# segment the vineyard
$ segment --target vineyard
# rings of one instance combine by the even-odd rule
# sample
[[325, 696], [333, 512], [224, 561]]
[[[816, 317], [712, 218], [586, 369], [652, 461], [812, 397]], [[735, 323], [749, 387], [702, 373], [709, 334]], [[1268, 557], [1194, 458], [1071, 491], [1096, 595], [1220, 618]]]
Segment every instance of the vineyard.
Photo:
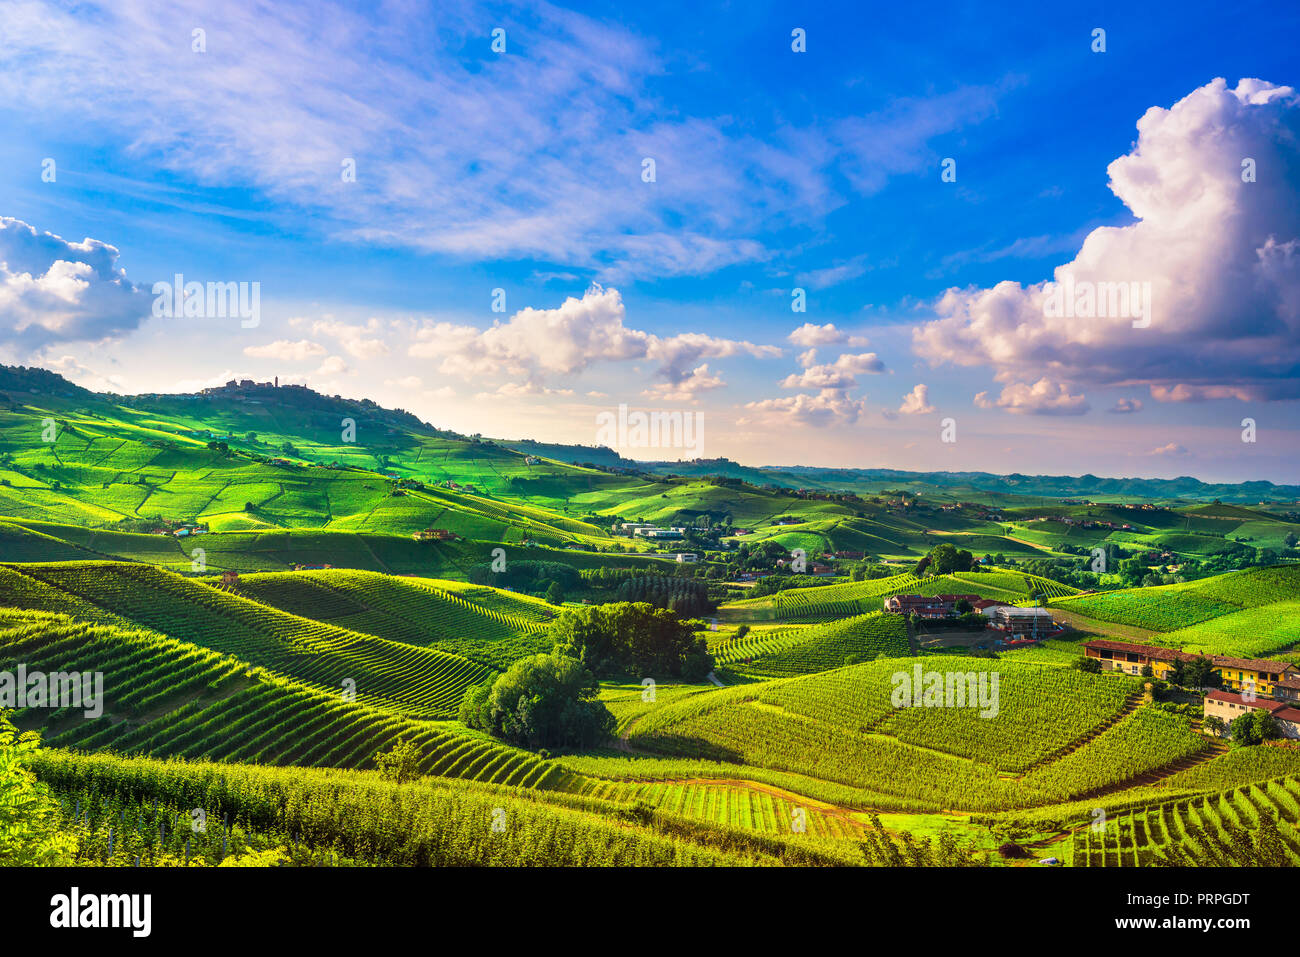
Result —
[[[1300, 661], [1300, 567], [1290, 542], [1300, 528], [1286, 503], [1254, 508], [1163, 502], [1068, 504], [1026, 491], [1046, 477], [1022, 476], [1001, 491], [881, 474], [715, 475], [710, 461], [622, 464], [605, 449], [524, 445], [437, 430], [406, 414], [329, 397], [268, 405], [220, 398], [66, 397], [4, 391], [0, 405], [0, 691], [16, 673], [103, 678], [102, 710], [29, 699], [6, 717], [42, 740], [31, 762], [80, 865], [519, 866], [1032, 866], [1049, 855], [1074, 866], [1300, 864], [1300, 747], [1285, 739], [1251, 746], [1207, 731], [1201, 689], [1115, 672], [1089, 673], [1082, 646], [1092, 637], [1139, 641], [1201, 653]], [[919, 624], [882, 610], [892, 594], [959, 594], [1060, 610], [1061, 631], [1040, 642], [1011, 641], [976, 617]], [[651, 597], [668, 584], [684, 614], [668, 621], [692, 668], [658, 654], [656, 626], [613, 615], [613, 629], [563, 613], [598, 602]], [[1132, 588], [1131, 570], [1088, 573], [1086, 547], [1107, 540], [1169, 552], [1149, 573], [1174, 584]], [[1008, 557], [968, 571], [918, 577], [912, 572], [938, 542]], [[363, 416], [373, 444], [338, 442], [333, 424], [342, 408]], [[628, 535], [625, 522], [687, 527], [679, 543]], [[789, 576], [791, 548], [827, 563], [811, 578]], [[57, 442], [37, 441], [46, 414], [58, 422]], [[575, 661], [551, 656], [554, 629]]]
[[295, 615], [307, 616], [355, 632], [453, 654], [501, 671], [519, 658], [551, 647], [544, 634], [550, 606], [489, 588], [418, 578], [399, 578], [361, 571], [327, 570], [242, 576], [234, 592]]
[[748, 635], [737, 642], [728, 642], [719, 647], [716, 659], [721, 663], [731, 663], [733, 670], [749, 675], [777, 677], [821, 672], [851, 663], [886, 657], [901, 657], [909, 653], [906, 624], [901, 616], [877, 612], [843, 619], [828, 624], [768, 633], [768, 637], [751, 642]]
[[1300, 783], [1294, 777], [1283, 777], [1209, 794], [1136, 809], [1074, 832], [1070, 846], [1074, 866], [1111, 867], [1163, 865], [1218, 867], [1246, 865], [1300, 866]]
[[1131, 625], [1156, 631], [1171, 632], [1247, 609], [1300, 598], [1300, 564], [1245, 570], [1189, 583], [1078, 596], [1053, 601], [1054, 606], [1100, 621]]
[[[465, 688], [484, 679], [491, 668], [448, 653], [395, 642], [289, 614], [180, 576], [143, 566], [114, 563], [65, 563], [56, 565], [9, 566], [27, 578], [68, 593], [143, 628], [227, 654], [331, 693], [351, 686], [360, 700], [422, 718], [452, 714]], [[24, 607], [18, 590], [0, 597], [9, 606]]]
[[5, 612], [0, 617], [0, 670], [11, 670], [23, 662], [29, 671], [102, 673], [104, 714], [94, 719], [73, 708], [20, 710], [14, 714], [19, 724], [41, 730], [48, 745], [90, 752], [107, 749], [120, 753], [203, 760], [350, 768], [372, 767], [373, 754], [405, 738], [421, 750], [420, 768], [426, 773], [508, 784], [550, 787], [565, 778], [557, 769], [525, 752], [425, 721], [417, 721], [368, 706], [361, 695], [325, 694], [301, 684], [270, 675], [236, 658], [149, 632], [124, 630], [38, 613]]

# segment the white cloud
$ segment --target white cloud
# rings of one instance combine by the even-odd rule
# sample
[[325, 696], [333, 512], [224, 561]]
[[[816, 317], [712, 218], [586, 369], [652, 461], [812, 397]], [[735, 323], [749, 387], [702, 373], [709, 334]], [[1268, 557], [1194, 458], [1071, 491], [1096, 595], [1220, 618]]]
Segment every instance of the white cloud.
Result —
[[1190, 454], [1187, 449], [1178, 443], [1171, 442], [1167, 444], [1153, 449], [1148, 454], [1154, 456], [1159, 456], [1180, 457]]
[[310, 327], [312, 334], [329, 336], [337, 340], [347, 353], [357, 359], [372, 359], [388, 354], [388, 347], [380, 336], [382, 332], [382, 325], [377, 318], [372, 318], [363, 324], [350, 324], [328, 318], [312, 322]]
[[801, 373], [788, 375], [781, 383], [782, 388], [849, 389], [857, 385], [856, 376], [860, 374], [881, 374], [888, 370], [875, 352], [861, 354], [842, 354], [833, 363], [809, 366]]
[[[1133, 314], [1092, 318], [1047, 316], [1043, 304], [1052, 290], [1043, 282], [1024, 287], [1010, 280], [986, 289], [950, 289], [935, 305], [939, 318], [912, 331], [915, 351], [932, 363], [992, 367], [998, 382], [1011, 383], [998, 405], [1020, 412], [1025, 382], [1041, 376], [1076, 387], [1145, 385], [1158, 402], [1212, 398], [1281, 399], [1300, 397], [1300, 257], [1300, 101], [1291, 89], [1245, 78], [1234, 89], [1218, 78], [1166, 109], [1153, 106], [1139, 121], [1135, 148], [1109, 165], [1111, 188], [1138, 220], [1130, 225], [1093, 229], [1074, 260], [1054, 270], [1057, 284], [1150, 282], [1151, 310], [1149, 326], [1135, 328]], [[1242, 182], [1243, 157], [1256, 161], [1257, 182]]]
[[670, 381], [656, 384], [644, 391], [645, 395], [666, 401], [692, 401], [701, 393], [723, 387], [725, 383], [721, 377], [710, 372], [708, 363], [698, 366], [685, 375]]
[[866, 337], [854, 336], [840, 330], [832, 322], [821, 325], [806, 323], [790, 333], [787, 339], [797, 346], [809, 348], [827, 345], [841, 345], [852, 348], [862, 348], [869, 344]]
[[779, 428], [791, 421], [801, 424], [820, 427], [855, 423], [865, 410], [865, 401], [849, 398], [843, 390], [827, 389], [815, 394], [802, 393], [794, 396], [774, 398], [747, 403], [744, 407], [752, 413], [738, 419], [738, 425], [764, 425], [775, 428]]
[[526, 389], [535, 394], [551, 391], [543, 386], [551, 378], [577, 375], [599, 363], [651, 359], [660, 363], [654, 375], [667, 389], [657, 389], [656, 394], [691, 394], [723, 384], [718, 375], [700, 372], [701, 360], [746, 355], [760, 358], [780, 355], [780, 348], [688, 332], [664, 338], [626, 325], [626, 309], [618, 289], [594, 285], [580, 298], [568, 297], [557, 307], [551, 309], [528, 307], [484, 330], [447, 322], [428, 323], [415, 328], [408, 354], [414, 357], [440, 359], [439, 371], [473, 381], [511, 376], [517, 390]]
[[105, 341], [133, 331], [151, 314], [152, 297], [129, 281], [118, 263], [118, 249], [92, 238], [72, 243], [48, 232], [41, 232], [16, 218], [0, 217], [0, 342], [31, 352], [55, 343]]
[[314, 374], [318, 376], [329, 376], [343, 374], [350, 371], [345, 361], [340, 356], [334, 355], [326, 358]]
[[700, 333], [682, 333], [666, 338], [650, 337], [646, 353], [647, 357], [662, 362], [658, 374], [672, 384], [676, 384], [697, 374], [699, 370], [692, 365], [702, 358], [722, 358], [745, 354], [758, 358], [778, 357], [782, 352], [778, 347], [755, 344], [747, 341], [731, 340], [715, 337]]
[[1089, 411], [1090, 406], [1083, 394], [1071, 394], [1063, 383], [1050, 381], [1045, 377], [1032, 384], [1012, 383], [1005, 386], [996, 400], [990, 399], [987, 392], [980, 392], [974, 398], [975, 405], [981, 408], [1000, 408], [1016, 414], [1059, 415], [1081, 415]]
[[406, 390], [413, 390], [420, 389], [423, 384], [422, 380], [419, 376], [411, 375], [393, 379], [384, 379], [384, 385], [393, 386]]
[[1116, 401], [1116, 404], [1106, 411], [1117, 414], [1126, 414], [1135, 413], [1139, 411], [1143, 408], [1143, 404], [1141, 400], [1133, 398], [1121, 398]]
[[127, 380], [121, 375], [103, 375], [90, 368], [71, 355], [63, 355], [56, 358], [42, 358], [40, 362], [41, 366], [62, 375], [77, 384], [94, 391], [123, 393], [127, 392]]
[[266, 358], [284, 361], [300, 361], [325, 355], [327, 351], [321, 344], [306, 339], [294, 341], [288, 340], [278, 340], [259, 346], [247, 346], [243, 351], [245, 355], [256, 358]]
[[[373, 16], [365, 6], [321, 0], [307, 17], [294, 6], [227, 0], [217, 14], [199, 0], [179, 0], [164, 17], [149, 0], [73, 4], [30, 0], [7, 9], [0, 56], [23, 67], [0, 73], [0, 99], [39, 110], [52, 126], [95, 127], [130, 147], [133, 157], [222, 186], [255, 189], [288, 210], [313, 212], [337, 236], [465, 257], [527, 258], [594, 269], [601, 278], [706, 273], [729, 265], [771, 258], [759, 234], [774, 227], [812, 225], [846, 202], [844, 191], [875, 192], [891, 177], [932, 162], [929, 139], [992, 115], [998, 89], [966, 87], [922, 99], [895, 100], [887, 110], [840, 122], [819, 120], [761, 141], [732, 116], [685, 116], [651, 92], [667, 67], [655, 44], [607, 18], [592, 17], [548, 4], [487, 9], [468, 0], [446, 0], [431, 8], [399, 3], [400, 15]], [[501, 58], [488, 53], [488, 20], [507, 28], [508, 50]], [[208, 53], [192, 54], [189, 24], [205, 24]], [[657, 161], [657, 182], [641, 181], [641, 158]], [[347, 157], [356, 160], [355, 182], [343, 182], [340, 165]]]
[[930, 405], [928, 399], [928, 386], [924, 384], [917, 384], [904, 398], [897, 412], [904, 414], [928, 414], [936, 411], [935, 407]]

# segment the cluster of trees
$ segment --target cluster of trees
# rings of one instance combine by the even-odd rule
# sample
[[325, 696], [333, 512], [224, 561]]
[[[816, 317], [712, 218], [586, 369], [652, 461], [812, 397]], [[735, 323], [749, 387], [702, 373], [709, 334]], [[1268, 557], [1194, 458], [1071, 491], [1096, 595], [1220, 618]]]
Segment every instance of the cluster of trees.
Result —
[[597, 675], [604, 677], [679, 677], [689, 681], [703, 680], [715, 665], [705, 639], [676, 612], [641, 602], [621, 602], [566, 610], [551, 624], [550, 635], [555, 641], [556, 653], [576, 658]]
[[943, 543], [932, 548], [928, 555], [922, 558], [914, 570], [914, 574], [920, 577], [924, 575], [941, 575], [956, 572], [969, 571], [978, 564], [971, 551], [960, 550], [950, 543]]
[[474, 584], [506, 588], [545, 598], [554, 605], [563, 602], [564, 595], [578, 587], [582, 579], [578, 569], [565, 563], [527, 560], [508, 561], [501, 572], [494, 571], [492, 563], [480, 563], [470, 567], [466, 576]]
[[[552, 652], [520, 659], [501, 675], [465, 690], [458, 718], [467, 725], [521, 746], [536, 748], [590, 748], [611, 736], [617, 723], [599, 696], [598, 676], [623, 678], [674, 677], [692, 681], [704, 680], [715, 664], [696, 628], [675, 612], [643, 602], [621, 602], [567, 610], [551, 625], [550, 636], [555, 642]], [[381, 762], [387, 771], [391, 765], [400, 765], [400, 756], [394, 755]]]
[[788, 575], [770, 575], [755, 582], [753, 587], [746, 592], [746, 597], [754, 598], [767, 596], [787, 589], [826, 586], [836, 583], [831, 579], [801, 574], [793, 573]]
[[769, 540], [764, 542], [748, 543], [741, 543], [734, 552], [727, 555], [728, 573], [733, 577], [743, 572], [766, 571], [778, 571], [777, 561], [783, 559], [790, 560], [790, 549], [775, 541]]
[[1241, 746], [1260, 744], [1281, 737], [1281, 732], [1272, 713], [1259, 709], [1239, 716], [1231, 722], [1230, 731], [1234, 745]]
[[467, 726], [481, 730], [515, 744], [533, 748], [571, 747], [588, 749], [611, 736], [616, 726], [615, 718], [598, 696], [599, 686], [595, 675], [581, 661], [557, 649], [553, 652], [520, 659], [498, 678], [467, 688], [458, 716]]
[[1189, 663], [1177, 658], [1166, 678], [1170, 683], [1185, 688], [1217, 688], [1221, 686], [1221, 675], [1215, 671], [1213, 662], [1206, 656], [1198, 656]]
[[[1103, 587], [1147, 587], [1193, 581], [1235, 570], [1274, 564], [1293, 555], [1294, 547], [1289, 545], [1281, 550], [1267, 548], [1257, 549], [1238, 541], [1225, 540], [1223, 545], [1215, 554], [1198, 557], [1181, 556], [1162, 543], [1131, 549], [1108, 542], [1093, 546], [1062, 544], [1057, 547], [1060, 551], [1081, 556], [1083, 561], [1064, 559], [1034, 559], [1021, 563], [1026, 571], [1083, 589]], [[1105, 549], [1104, 573], [1094, 572], [1093, 547]], [[1175, 557], [1160, 557], [1168, 551]], [[1177, 569], [1167, 570], [1169, 565], [1176, 565]]]
[[625, 580], [617, 590], [618, 602], [646, 602], [678, 613], [684, 616], [698, 616], [712, 613], [716, 606], [709, 596], [707, 582], [700, 580], [660, 575], [643, 575]]

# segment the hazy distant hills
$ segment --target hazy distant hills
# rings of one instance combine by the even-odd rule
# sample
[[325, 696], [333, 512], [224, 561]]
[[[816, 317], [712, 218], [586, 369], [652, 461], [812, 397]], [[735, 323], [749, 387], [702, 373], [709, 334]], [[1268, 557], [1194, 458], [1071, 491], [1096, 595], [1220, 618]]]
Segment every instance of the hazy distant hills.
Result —
[[[759, 485], [864, 492], [903, 489], [924, 494], [927, 489], [950, 498], [964, 490], [1007, 496], [1099, 499], [1214, 500], [1243, 503], [1300, 501], [1300, 485], [1278, 485], [1271, 482], [1207, 483], [1187, 475], [1172, 479], [1034, 475], [975, 472], [919, 472], [890, 469], [853, 469], [806, 466], [747, 466], [725, 458], [684, 461], [640, 461], [627, 458], [608, 447], [521, 440], [496, 440], [505, 448], [567, 463], [689, 477], [718, 475]], [[194, 412], [193, 403], [200, 398], [207, 409], [223, 409], [241, 419], [257, 419], [271, 410], [257, 408], [272, 401], [278, 417], [311, 419], [314, 426], [335, 428], [336, 417], [355, 415], [381, 425], [391, 437], [401, 432], [462, 438], [458, 433], [438, 428], [401, 409], [387, 409], [370, 400], [327, 396], [302, 386], [273, 387], [263, 384], [224, 386], [197, 394], [123, 396], [95, 393], [74, 384], [59, 374], [41, 368], [0, 365], [0, 404], [25, 404], [34, 396], [46, 396], [93, 405], [101, 403], [172, 409], [183, 404]]]

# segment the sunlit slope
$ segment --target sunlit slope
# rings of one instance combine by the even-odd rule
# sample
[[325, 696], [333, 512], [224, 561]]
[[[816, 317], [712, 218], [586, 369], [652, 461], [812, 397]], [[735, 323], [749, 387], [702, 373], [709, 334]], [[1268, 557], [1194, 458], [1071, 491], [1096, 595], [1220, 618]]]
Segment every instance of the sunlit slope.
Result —
[[[377, 637], [291, 614], [203, 583], [146, 566], [117, 563], [64, 563], [3, 566], [23, 579], [54, 588], [146, 629], [228, 654], [329, 693], [353, 692], [358, 699], [408, 715], [431, 717], [453, 715], [466, 688], [491, 674], [490, 667], [459, 656]], [[16, 586], [0, 594], [0, 604], [20, 608], [27, 607], [24, 588]], [[0, 589], [15, 582], [13, 577], [0, 578]]]
[[372, 768], [374, 752], [390, 748], [399, 738], [412, 741], [420, 749], [423, 772], [541, 788], [562, 783], [566, 775], [529, 753], [435, 723], [413, 720], [338, 693], [333, 694], [270, 674], [237, 657], [149, 632], [78, 622], [63, 616], [29, 612], [0, 611], [0, 671], [24, 664], [29, 672], [74, 672], [103, 675], [103, 714], [89, 718], [81, 708], [26, 708], [15, 713], [21, 727], [41, 731], [48, 746], [187, 759], [352, 768]]
[[1188, 583], [1106, 592], [1058, 599], [1051, 602], [1054, 606], [1095, 620], [1139, 627], [1157, 631], [1173, 631], [1251, 608], [1300, 598], [1300, 565], [1284, 565], [1236, 571]]
[[[890, 659], [802, 677], [737, 687], [667, 705], [634, 724], [631, 737], [637, 747], [682, 757], [720, 760], [797, 773], [946, 808], [971, 810], [1034, 806], [1067, 800], [1120, 787], [1145, 775], [1170, 772], [1209, 753], [1210, 745], [1193, 731], [1188, 719], [1150, 707], [1137, 707], [1135, 681], [1009, 661], [944, 656], [940, 658]], [[964, 707], [896, 707], [892, 697], [899, 673], [910, 675], [918, 663], [926, 670], [983, 675], [985, 692]], [[998, 676], [998, 695], [991, 694], [993, 674]]]
[[448, 652], [495, 669], [505, 669], [518, 658], [549, 650], [553, 642], [545, 637], [546, 625], [557, 610], [543, 601], [490, 588], [434, 579], [397, 577], [362, 571], [326, 570], [246, 575], [232, 589], [234, 593], [293, 614], [394, 641]]
[[763, 677], [784, 677], [825, 671], [878, 658], [907, 656], [910, 652], [906, 624], [902, 616], [875, 612], [811, 626], [783, 628], [768, 632], [752, 633], [743, 638], [721, 643], [711, 649], [717, 661], [742, 674]]
[[1077, 593], [1077, 589], [1037, 576], [1010, 571], [989, 571], [985, 572], [964, 572], [919, 578], [909, 573], [871, 580], [784, 590], [770, 596], [729, 602], [719, 607], [719, 619], [726, 621], [787, 621], [793, 623], [826, 621], [836, 618], [880, 611], [886, 598], [896, 594], [968, 594], [1012, 604], [1028, 604], [1036, 594], [1044, 599], [1069, 596]]
[[359, 569], [402, 575], [416, 575], [464, 580], [473, 566], [494, 560], [493, 549], [501, 548], [508, 561], [562, 562], [578, 568], [609, 567], [677, 569], [674, 557], [639, 554], [614, 554], [486, 540], [414, 541], [412, 536], [311, 529], [278, 529], [217, 532], [189, 537], [122, 532], [71, 525], [17, 519], [0, 521], [0, 561], [41, 562], [72, 560], [122, 560], [146, 563], [186, 574], [232, 570], [240, 573], [291, 569], [296, 565]]
[[[560, 512], [573, 493], [610, 482], [614, 477], [556, 463], [524, 464], [524, 456], [507, 449], [456, 439], [384, 429], [382, 442], [398, 444], [394, 451], [323, 445], [292, 429], [309, 427], [298, 422], [279, 423], [284, 432], [256, 433], [220, 424], [229, 418], [210, 403], [192, 403], [188, 413], [166, 418], [121, 406], [101, 404], [88, 411], [32, 405], [0, 410], [0, 516], [100, 527], [127, 521], [142, 525], [154, 520], [203, 521], [216, 530], [276, 528], [325, 528], [406, 535], [429, 526], [443, 527], [466, 537], [510, 541], [535, 538], [556, 542], [601, 540], [605, 532]], [[424, 483], [428, 488], [393, 491], [391, 475]], [[209, 433], [227, 445], [230, 451], [208, 449]], [[441, 482], [454, 482], [460, 489], [436, 487]]]

